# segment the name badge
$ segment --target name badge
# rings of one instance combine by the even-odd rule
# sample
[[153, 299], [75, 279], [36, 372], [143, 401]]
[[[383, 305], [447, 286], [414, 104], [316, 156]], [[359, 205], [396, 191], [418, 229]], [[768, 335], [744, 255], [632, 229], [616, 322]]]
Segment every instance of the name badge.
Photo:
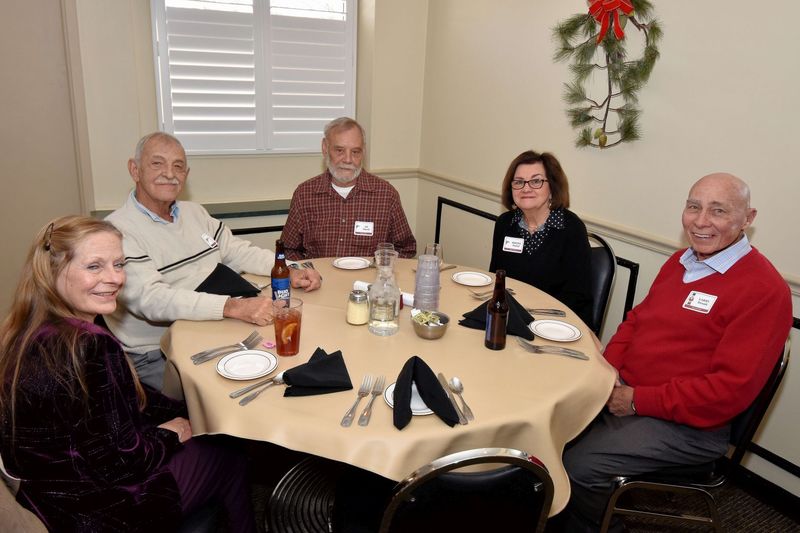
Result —
[[691, 291], [684, 302], [682, 307], [686, 309], [705, 314], [709, 313], [718, 297], [716, 296], [696, 291]]
[[209, 235], [205, 233], [200, 237], [206, 242], [209, 247], [209, 248], [214, 249], [219, 247], [218, 243]]
[[355, 221], [354, 228], [354, 235], [372, 236], [374, 232], [374, 222]]
[[524, 239], [515, 237], [505, 236], [503, 246], [503, 251], [514, 253], [523, 253]]

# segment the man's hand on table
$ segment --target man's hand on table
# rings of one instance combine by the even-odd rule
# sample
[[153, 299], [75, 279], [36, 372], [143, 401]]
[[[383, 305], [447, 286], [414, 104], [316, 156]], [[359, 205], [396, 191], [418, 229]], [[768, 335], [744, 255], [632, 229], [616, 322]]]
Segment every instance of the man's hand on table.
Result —
[[636, 414], [632, 408], [634, 393], [634, 389], [617, 381], [607, 402], [606, 405], [609, 411], [616, 416], [627, 416]]
[[224, 317], [237, 319], [260, 326], [264, 326], [273, 323], [272, 308], [272, 297], [258, 296], [250, 298], [229, 298], [226, 302], [223, 311]]
[[190, 421], [182, 417], [178, 417], [157, 426], [160, 428], [175, 432], [178, 436], [179, 442], [183, 443], [193, 437]]
[[290, 269], [290, 280], [293, 288], [301, 288], [307, 291], [312, 291], [321, 287], [321, 276], [317, 270], [303, 268], [305, 269]]

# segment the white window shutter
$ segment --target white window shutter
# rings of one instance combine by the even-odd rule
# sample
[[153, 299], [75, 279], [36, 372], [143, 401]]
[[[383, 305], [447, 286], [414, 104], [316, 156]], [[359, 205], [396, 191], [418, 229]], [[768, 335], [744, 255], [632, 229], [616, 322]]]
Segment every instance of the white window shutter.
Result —
[[293, 152], [318, 151], [324, 125], [338, 116], [354, 116], [355, 90], [355, 0], [271, 0], [230, 0], [152, 0], [160, 119], [163, 128], [180, 138], [187, 150], [196, 153], [245, 152]]

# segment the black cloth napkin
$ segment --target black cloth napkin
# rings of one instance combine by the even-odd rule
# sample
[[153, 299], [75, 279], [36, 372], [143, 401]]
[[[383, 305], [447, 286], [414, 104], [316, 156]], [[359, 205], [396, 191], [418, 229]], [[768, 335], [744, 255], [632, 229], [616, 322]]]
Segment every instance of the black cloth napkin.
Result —
[[[513, 335], [519, 336], [531, 341], [535, 338], [528, 325], [534, 320], [531, 314], [506, 291], [506, 298], [509, 308], [509, 315], [507, 327], [507, 333]], [[486, 311], [489, 301], [481, 304], [473, 310], [463, 315], [464, 319], [460, 320], [459, 324], [469, 328], [485, 330], [486, 326]]]
[[219, 263], [214, 270], [195, 290], [197, 292], [202, 292], [221, 295], [250, 297], [257, 296], [260, 291], [254, 286], [240, 275], [222, 263]]
[[416, 384], [417, 391], [427, 406], [442, 420], [451, 427], [458, 423], [458, 416], [446, 393], [431, 369], [419, 356], [412, 356], [404, 365], [397, 379], [394, 390], [393, 424], [399, 429], [403, 429], [410, 421], [412, 417], [412, 412], [410, 407], [412, 382]]
[[353, 389], [352, 384], [341, 351], [338, 350], [329, 355], [323, 349], [318, 347], [312, 355], [308, 362], [283, 372], [283, 379], [288, 386], [284, 392], [284, 396], [304, 396], [333, 393]]

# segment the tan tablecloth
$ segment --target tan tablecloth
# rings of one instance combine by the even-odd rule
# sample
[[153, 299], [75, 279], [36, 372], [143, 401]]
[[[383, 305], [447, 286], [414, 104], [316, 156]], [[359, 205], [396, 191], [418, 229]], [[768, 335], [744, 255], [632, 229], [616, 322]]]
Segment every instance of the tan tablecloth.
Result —
[[[480, 303], [470, 297], [467, 288], [451, 280], [454, 273], [473, 269], [459, 268], [441, 273], [440, 309], [452, 318], [444, 338], [432, 342], [418, 338], [411, 327], [409, 306], [401, 310], [400, 331], [394, 336], [380, 337], [370, 334], [366, 326], [351, 326], [344, 321], [347, 296], [355, 280], [374, 281], [376, 270], [342, 270], [333, 268], [331, 259], [318, 259], [313, 262], [324, 278], [322, 289], [309, 293], [293, 292], [304, 301], [300, 355], [279, 358], [278, 372], [305, 362], [319, 345], [329, 353], [341, 348], [355, 389], [365, 374], [386, 375], [388, 384], [393, 383], [406, 360], [414, 354], [424, 359], [435, 372], [459, 376], [465, 385], [465, 397], [477, 419], [467, 425], [450, 428], [434, 415], [416, 416], [402, 432], [393, 427], [391, 410], [381, 397], [376, 400], [370, 426], [342, 428], [339, 422], [356, 397], [355, 390], [318, 396], [283, 398], [283, 386], [274, 387], [243, 408], [227, 394], [249, 383], [221, 378], [213, 361], [195, 367], [188, 358], [200, 350], [243, 340], [255, 326], [229, 319], [217, 322], [176, 321], [161, 343], [174, 368], [167, 374], [166, 391], [182, 385], [195, 434], [220, 433], [269, 442], [351, 464], [397, 480], [430, 461], [453, 452], [480, 447], [512, 447], [541, 458], [554, 478], [555, 494], [551, 515], [561, 510], [569, 499], [569, 483], [561, 461], [563, 445], [581, 432], [603, 406], [613, 386], [615, 372], [598, 353], [588, 328], [569, 309], [564, 320], [581, 328], [583, 338], [563, 345], [585, 351], [591, 358], [590, 362], [554, 355], [536, 355], [522, 350], [511, 335], [504, 351], [491, 351], [483, 347], [483, 332], [457, 325], [459, 317]], [[518, 301], [528, 307], [554, 307], [567, 310], [557, 300], [526, 284], [508, 278], [507, 287], [515, 289]], [[413, 293], [415, 260], [400, 260], [395, 273], [401, 290]], [[274, 340], [274, 326], [258, 328], [266, 340]]]

